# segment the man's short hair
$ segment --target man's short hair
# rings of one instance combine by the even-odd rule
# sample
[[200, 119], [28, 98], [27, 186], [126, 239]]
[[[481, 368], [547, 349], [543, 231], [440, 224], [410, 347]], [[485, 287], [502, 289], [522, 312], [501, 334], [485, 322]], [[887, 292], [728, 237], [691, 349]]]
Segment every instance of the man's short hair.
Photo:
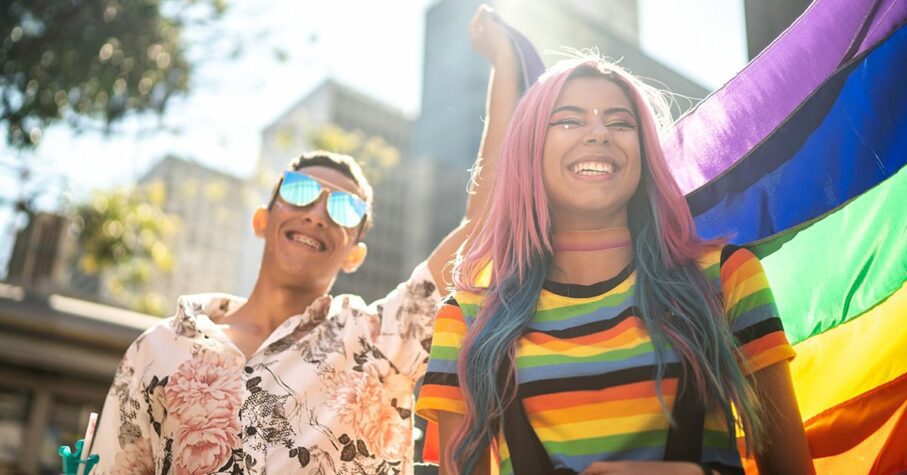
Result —
[[[289, 163], [286, 170], [293, 171], [299, 171], [308, 167], [321, 166], [337, 170], [347, 177], [353, 180], [361, 191], [365, 200], [369, 205], [370, 212], [365, 215], [364, 221], [359, 232], [359, 237], [364, 236], [373, 225], [372, 212], [374, 205], [373, 189], [364, 174], [361, 167], [351, 156], [322, 150], [317, 150], [304, 153]], [[282, 175], [274, 187], [268, 206], [269, 211], [273, 206], [283, 180]]]

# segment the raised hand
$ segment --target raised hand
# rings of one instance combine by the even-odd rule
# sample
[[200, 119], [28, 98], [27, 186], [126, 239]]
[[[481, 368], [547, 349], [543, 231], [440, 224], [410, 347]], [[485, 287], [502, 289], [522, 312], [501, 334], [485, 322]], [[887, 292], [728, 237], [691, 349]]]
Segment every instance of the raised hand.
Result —
[[469, 30], [469, 36], [471, 47], [490, 62], [495, 65], [504, 55], [513, 55], [511, 44], [502, 20], [489, 5], [482, 4], [477, 9], [470, 23]]

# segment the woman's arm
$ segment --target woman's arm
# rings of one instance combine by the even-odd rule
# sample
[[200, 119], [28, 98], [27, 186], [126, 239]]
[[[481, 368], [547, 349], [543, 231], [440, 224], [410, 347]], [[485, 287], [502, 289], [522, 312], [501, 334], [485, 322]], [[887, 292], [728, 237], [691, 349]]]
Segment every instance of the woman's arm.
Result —
[[469, 34], [472, 47], [492, 64], [489, 80], [484, 131], [468, 192], [465, 217], [462, 224], [447, 235], [429, 257], [428, 266], [437, 285], [445, 289], [451, 281], [451, 262], [459, 248], [481, 221], [497, 170], [498, 159], [505, 132], [519, 98], [520, 66], [516, 51], [501, 21], [487, 5], [480, 5], [470, 23]]
[[768, 432], [765, 444], [755, 455], [759, 472], [766, 474], [811, 474], [815, 472], [810, 453], [790, 374], [789, 363], [785, 360], [755, 372], [751, 377], [764, 410], [763, 423]]
[[[440, 475], [448, 475], [460, 472], [455, 469], [455, 465], [448, 455], [451, 440], [455, 431], [464, 420], [465, 416], [450, 412], [440, 412], [439, 415], [440, 457]], [[492, 473], [490, 449], [484, 453], [472, 475], [489, 475]]]
[[469, 189], [470, 197], [467, 203], [466, 220], [477, 219], [483, 209], [492, 184], [497, 173], [497, 164], [505, 133], [519, 99], [521, 74], [519, 60], [515, 49], [499, 16], [488, 5], [480, 5], [477, 10], [470, 24], [470, 42], [473, 49], [488, 60], [492, 66], [489, 79], [484, 129], [471, 183]]

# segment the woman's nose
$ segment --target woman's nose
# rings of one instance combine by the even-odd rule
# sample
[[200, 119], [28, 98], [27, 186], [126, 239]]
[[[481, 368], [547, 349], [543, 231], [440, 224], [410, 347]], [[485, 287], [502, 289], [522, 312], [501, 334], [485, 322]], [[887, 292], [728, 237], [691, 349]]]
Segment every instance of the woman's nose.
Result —
[[586, 138], [586, 142], [591, 143], [606, 143], [610, 141], [610, 131], [606, 125], [602, 122], [595, 120], [588, 125], [589, 129]]

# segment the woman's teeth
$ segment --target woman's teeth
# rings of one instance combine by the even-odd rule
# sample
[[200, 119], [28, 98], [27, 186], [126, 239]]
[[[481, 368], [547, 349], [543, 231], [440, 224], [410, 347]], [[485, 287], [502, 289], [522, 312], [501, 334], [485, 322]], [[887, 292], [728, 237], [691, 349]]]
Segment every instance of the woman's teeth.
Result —
[[612, 164], [607, 162], [597, 162], [583, 162], [575, 164], [570, 167], [571, 171], [579, 175], [591, 176], [607, 174], [613, 173], [614, 168]]

